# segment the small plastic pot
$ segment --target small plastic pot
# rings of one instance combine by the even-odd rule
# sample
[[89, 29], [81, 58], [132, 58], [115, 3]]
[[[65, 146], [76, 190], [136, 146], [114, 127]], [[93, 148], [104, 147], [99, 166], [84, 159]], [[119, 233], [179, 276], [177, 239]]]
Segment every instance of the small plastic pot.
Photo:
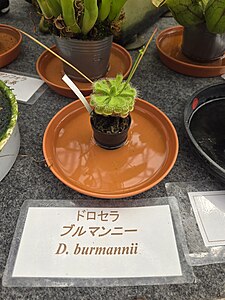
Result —
[[225, 51], [225, 34], [217, 34], [209, 32], [205, 24], [204, 23], [197, 26], [189, 27], [184, 27], [183, 34], [183, 39], [181, 48], [184, 55], [189, 58], [195, 61], [202, 62], [209, 62], [218, 59], [224, 55]]
[[117, 149], [124, 145], [127, 139], [128, 133], [130, 127], [131, 121], [131, 117], [129, 114], [129, 126], [121, 132], [119, 133], [106, 133], [102, 132], [97, 129], [96, 128], [93, 123], [92, 117], [91, 116], [90, 121], [93, 131], [93, 136], [96, 143], [96, 144], [105, 149], [112, 150]]
[[[56, 46], [59, 52], [62, 57], [73, 65], [79, 70], [92, 80], [95, 80], [104, 77], [107, 71], [108, 71], [110, 54], [112, 45], [112, 36], [107, 37], [101, 40], [94, 41], [84, 40], [80, 40], [72, 38], [61, 37], [55, 36]], [[86, 79], [84, 78], [77, 72], [69, 66], [63, 62], [63, 68], [65, 73], [69, 76], [75, 80], [82, 82], [86, 82]]]

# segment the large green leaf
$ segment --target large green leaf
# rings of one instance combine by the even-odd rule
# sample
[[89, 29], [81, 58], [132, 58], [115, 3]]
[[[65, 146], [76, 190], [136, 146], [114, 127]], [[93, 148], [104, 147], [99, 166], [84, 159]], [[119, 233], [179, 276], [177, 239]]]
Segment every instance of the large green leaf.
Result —
[[100, 21], [104, 21], [108, 16], [110, 12], [111, 4], [112, 0], [101, 0], [100, 4], [99, 5], [99, 13], [98, 17]]
[[58, 2], [57, 0], [48, 0], [48, 4], [51, 10], [54, 17], [57, 17], [62, 13], [61, 6]]
[[87, 34], [94, 26], [97, 20], [98, 16], [98, 9], [97, 0], [84, 0], [84, 12], [82, 25], [81, 29], [82, 33]]
[[200, 1], [192, 0], [167, 0], [166, 3], [171, 11], [174, 17], [178, 23], [184, 26], [190, 26], [197, 25], [204, 22], [204, 17], [202, 4]]
[[53, 14], [46, 0], [37, 0], [37, 1], [42, 13], [46, 19], [51, 19], [53, 16]]
[[118, 17], [121, 11], [127, 0], [112, 0], [111, 8], [110, 11], [109, 16], [109, 20], [112, 21]]
[[207, 5], [206, 7], [205, 14], [206, 24], [209, 31], [215, 33], [220, 33], [220, 34], [225, 32], [225, 0], [210, 0]]
[[65, 23], [69, 30], [74, 33], [78, 33], [81, 31], [76, 19], [75, 14], [74, 4], [74, 0], [61, 0], [62, 15]]

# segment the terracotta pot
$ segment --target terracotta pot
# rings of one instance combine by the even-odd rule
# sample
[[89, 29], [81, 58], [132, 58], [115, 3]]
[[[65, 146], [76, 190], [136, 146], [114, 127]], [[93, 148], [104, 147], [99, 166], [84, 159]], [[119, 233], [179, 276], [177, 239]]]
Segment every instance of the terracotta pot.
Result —
[[92, 117], [90, 118], [91, 124], [93, 131], [93, 135], [96, 143], [101, 147], [105, 149], [112, 150], [117, 149], [124, 145], [127, 139], [128, 133], [129, 128], [130, 128], [131, 121], [131, 117], [129, 114], [129, 125], [126, 129], [119, 133], [107, 133], [99, 131], [94, 125]]
[[215, 34], [208, 31], [204, 23], [197, 26], [189, 27], [184, 27], [183, 36], [182, 47], [182, 51], [184, 55], [193, 60], [203, 62], [207, 62], [218, 59], [224, 55], [225, 51], [225, 34]]
[[[112, 44], [112, 36], [104, 38], [105, 39], [94, 41], [84, 40], [80, 40], [69, 38], [64, 38], [55, 36], [56, 45], [61, 56], [73, 65], [88, 77], [92, 80], [95, 80], [105, 76], [109, 66], [109, 61]], [[82, 82], [87, 82], [85, 78], [84, 78], [77, 72], [66, 64], [63, 64], [64, 72], [75, 80]]]

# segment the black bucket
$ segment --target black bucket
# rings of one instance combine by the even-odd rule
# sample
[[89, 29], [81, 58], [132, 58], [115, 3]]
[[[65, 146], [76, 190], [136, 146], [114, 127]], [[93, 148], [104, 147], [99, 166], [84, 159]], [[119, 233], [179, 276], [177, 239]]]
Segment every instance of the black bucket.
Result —
[[214, 175], [225, 182], [225, 84], [219, 84], [210, 86], [199, 91], [192, 96], [185, 108], [184, 115], [184, 121], [186, 132], [198, 155], [204, 163], [206, 168]]

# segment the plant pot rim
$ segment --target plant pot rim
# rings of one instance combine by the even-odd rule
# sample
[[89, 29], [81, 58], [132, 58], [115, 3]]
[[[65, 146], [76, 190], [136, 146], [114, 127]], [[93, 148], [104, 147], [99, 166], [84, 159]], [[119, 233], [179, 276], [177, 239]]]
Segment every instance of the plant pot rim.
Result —
[[2, 137], [0, 141], [0, 151], [1, 151], [9, 139], [16, 125], [18, 116], [18, 106], [16, 98], [12, 91], [4, 82], [0, 80], [0, 89], [7, 93], [6, 94], [6, 95], [10, 101], [11, 107], [11, 111], [12, 113], [9, 125]]
[[103, 38], [94, 40], [90, 39], [85, 39], [87, 40], [76, 38], [76, 37], [60, 36], [55, 34], [51, 34], [56, 38], [63, 39], [72, 40], [76, 40], [78, 42], [83, 43], [98, 42], [105, 41], [103, 40], [113, 39], [113, 35], [112, 34], [104, 37]]
[[[129, 117], [129, 124], [128, 128], [127, 128], [120, 132], [114, 133], [106, 133], [101, 131], [95, 127], [92, 121], [92, 117], [90, 113], [90, 118], [91, 124], [95, 130], [96, 131], [102, 134], [113, 136], [119, 135], [120, 134], [129, 128], [129, 127], [131, 123], [131, 118], [130, 114], [126, 117]], [[85, 97], [88, 98], [90, 97]], [[108, 116], [103, 116], [106, 117]]]

